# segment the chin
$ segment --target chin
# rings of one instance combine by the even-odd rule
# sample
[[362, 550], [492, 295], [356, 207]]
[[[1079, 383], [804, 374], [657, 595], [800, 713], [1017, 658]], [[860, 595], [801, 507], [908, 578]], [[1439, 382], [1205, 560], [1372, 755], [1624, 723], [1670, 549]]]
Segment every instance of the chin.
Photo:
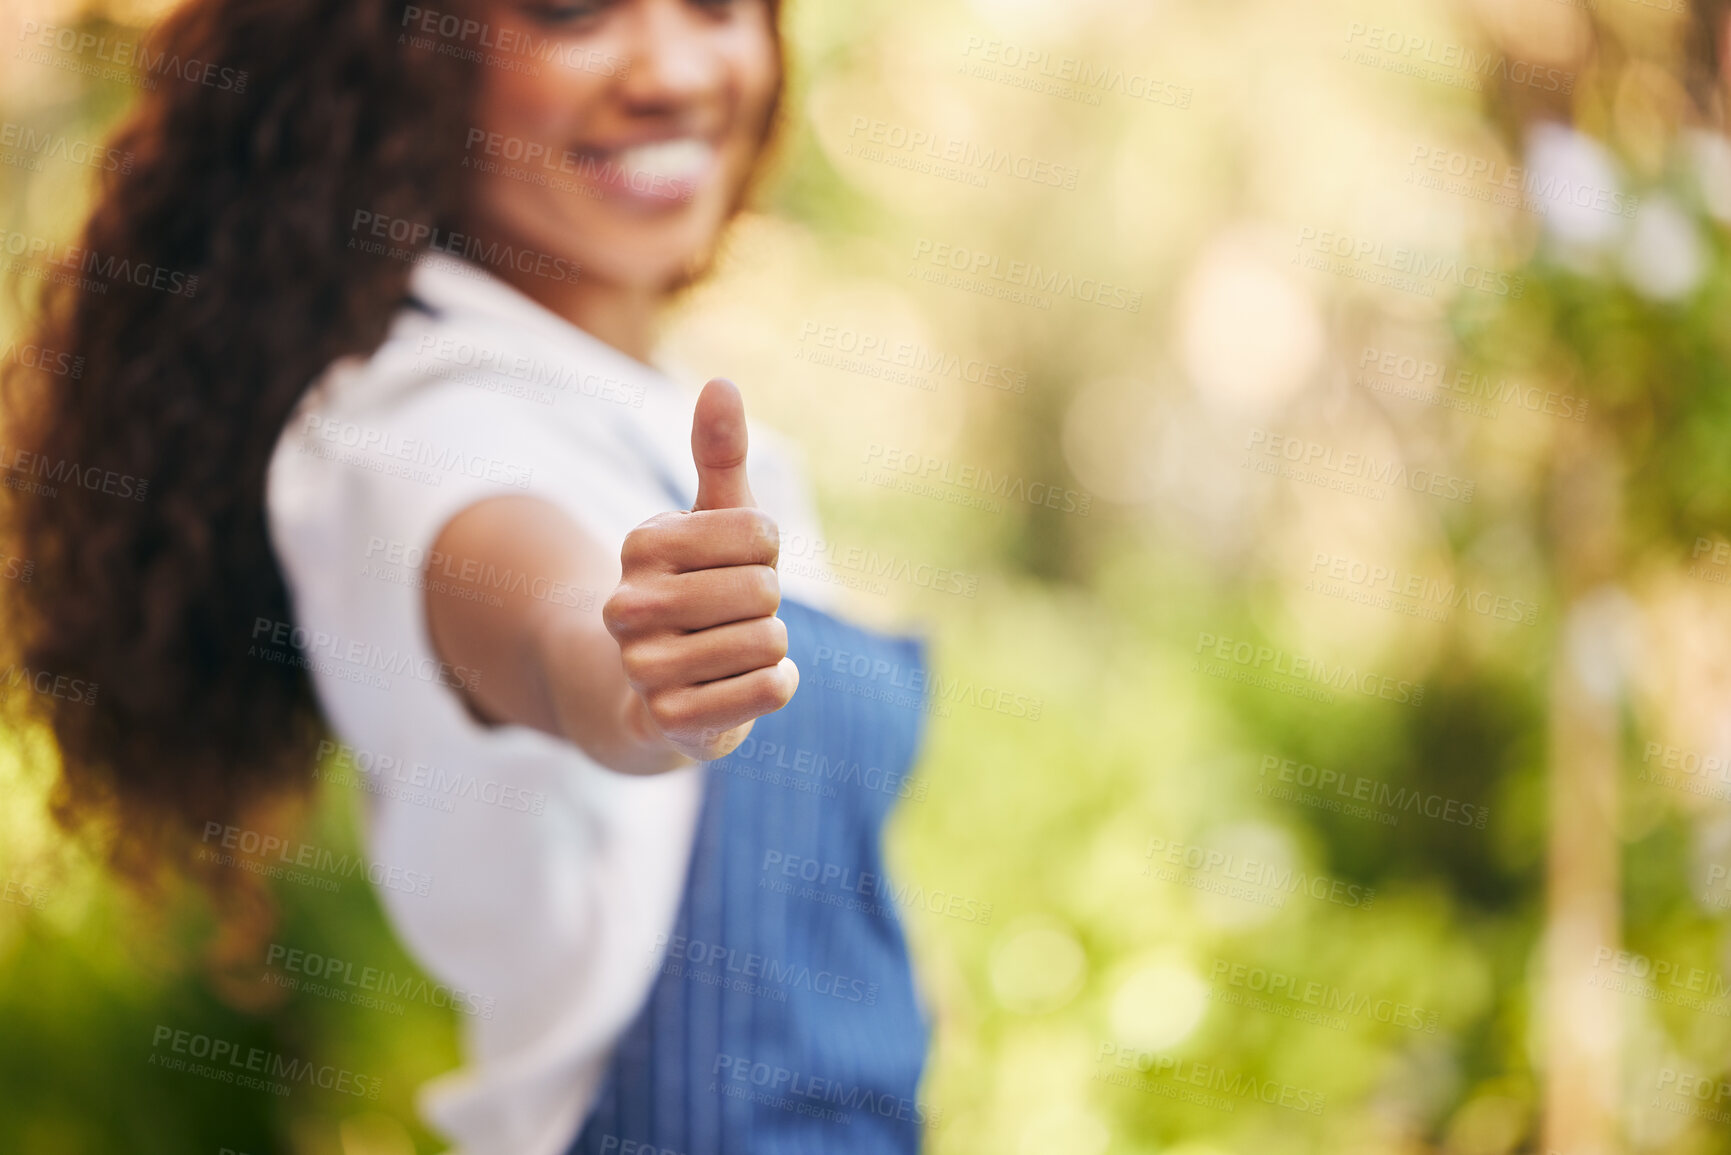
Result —
[[703, 258], [704, 250], [687, 244], [628, 246], [614, 242], [598, 252], [593, 246], [584, 252], [574, 252], [571, 257], [581, 265], [579, 279], [636, 291], [666, 291], [675, 288]]
[[706, 219], [679, 222], [667, 221], [659, 227], [646, 227], [643, 221], [620, 222], [613, 227], [591, 225], [583, 231], [595, 239], [572, 257], [581, 263], [584, 276], [637, 290], [673, 291], [685, 286], [708, 265], [722, 230], [721, 222]]

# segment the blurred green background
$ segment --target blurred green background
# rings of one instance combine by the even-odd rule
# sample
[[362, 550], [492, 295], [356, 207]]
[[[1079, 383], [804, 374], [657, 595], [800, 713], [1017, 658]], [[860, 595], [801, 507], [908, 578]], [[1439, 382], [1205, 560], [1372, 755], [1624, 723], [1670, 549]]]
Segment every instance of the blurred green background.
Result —
[[[804, 448], [830, 541], [790, 560], [832, 565], [861, 619], [929, 631], [948, 690], [928, 736], [924, 795], [903, 802], [890, 843], [934, 1028], [931, 1152], [1062, 1155], [1731, 1150], [1731, 887], [1731, 524], [1731, 152], [1688, 86], [1682, 6], [1633, 0], [898, 0], [864, 6], [796, 0], [789, 11], [794, 124], [765, 207], [738, 223], [716, 276], [679, 304], [663, 358], [682, 380], [729, 374], [755, 413]], [[421, 998], [367, 1008], [283, 986], [190, 895], [148, 914], [53, 833], [27, 735], [13, 735], [0, 788], [0, 1151], [390, 1155], [439, 1149], [414, 1115], [414, 1087], [457, 1062], [457, 1017]], [[21, 58], [14, 31], [33, 19], [120, 35], [155, 18], [155, 4], [0, 3], [0, 120], [97, 142], [133, 89]], [[379, 1077], [377, 1101], [301, 1088], [283, 1099], [151, 1069], [151, 1034], [163, 1024]], [[405, 976], [416, 973], [358, 878], [333, 893], [283, 884], [273, 942]], [[86, 201], [90, 167], [0, 148], [5, 229], [67, 237]], [[305, 840], [353, 849], [358, 796], [326, 783]], [[11, 273], [0, 341], [20, 323]]]

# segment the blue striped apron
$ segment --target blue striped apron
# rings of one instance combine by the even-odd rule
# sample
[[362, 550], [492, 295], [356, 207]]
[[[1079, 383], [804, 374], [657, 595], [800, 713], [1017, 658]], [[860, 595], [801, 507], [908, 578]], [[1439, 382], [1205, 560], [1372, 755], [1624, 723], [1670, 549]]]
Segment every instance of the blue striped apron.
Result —
[[[790, 705], [760, 719], [737, 751], [704, 767], [703, 797], [685, 892], [661, 962], [645, 1006], [620, 1039], [570, 1155], [896, 1155], [918, 1151], [927, 1111], [916, 1099], [927, 1043], [927, 1025], [915, 992], [907, 948], [881, 851], [882, 824], [896, 798], [906, 793], [926, 709], [924, 650], [920, 641], [870, 633], [802, 603], [784, 599], [780, 610], [802, 681]], [[669, 477], [661, 481], [682, 509], [690, 504]]]

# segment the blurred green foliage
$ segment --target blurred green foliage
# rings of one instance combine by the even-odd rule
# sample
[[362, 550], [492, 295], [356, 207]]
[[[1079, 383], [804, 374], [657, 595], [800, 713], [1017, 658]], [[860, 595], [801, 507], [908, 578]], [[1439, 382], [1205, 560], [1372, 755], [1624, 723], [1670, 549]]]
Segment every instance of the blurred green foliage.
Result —
[[[972, 597], [897, 582], [853, 591], [859, 617], [929, 629], [944, 676], [1038, 703], [1037, 718], [957, 701], [931, 720], [923, 797], [903, 804], [890, 837], [896, 876], [922, 896], [906, 913], [936, 1028], [926, 1099], [941, 1110], [930, 1150], [1055, 1155], [1441, 1151], [1487, 1155], [1537, 1148], [1545, 1066], [1541, 1014], [1553, 674], [1576, 584], [1556, 514], [1571, 437], [1614, 465], [1619, 536], [1609, 580], [1655, 622], [1627, 680], [1622, 895], [1627, 941], [1651, 955], [1729, 971], [1721, 916], [1699, 897], [1724, 807], [1635, 777], [1649, 738], [1712, 748], [1720, 672], [1690, 641], [1726, 617], [1725, 593], [1686, 573], [1698, 540], [1726, 535], [1731, 494], [1727, 240], [1682, 166], [1628, 178], [1647, 197], [1670, 195], [1693, 220], [1703, 274], [1683, 297], [1655, 300], [1602, 261], [1563, 260], [1545, 237], [1546, 214], [1408, 186], [1415, 148], [1449, 147], [1520, 163], [1516, 93], [1354, 65], [1371, 24], [1444, 43], [1499, 43], [1451, 3], [970, 3], [843, 6], [804, 2], [791, 7], [795, 122], [771, 206], [739, 223], [716, 278], [683, 301], [665, 341], [671, 363], [740, 380], [754, 413], [804, 446], [834, 540], [978, 577]], [[12, 763], [0, 769], [0, 872], [48, 889], [43, 903], [0, 905], [0, 1150], [390, 1154], [438, 1148], [413, 1114], [414, 1087], [457, 1063], [457, 1023], [418, 1001], [398, 1015], [269, 987], [241, 959], [211, 965], [212, 915], [190, 897], [151, 917], [51, 836], [40, 811], [45, 786]], [[1662, 1063], [1724, 1073], [1731, 1050], [1714, 1016], [1628, 1002], [1629, 1146], [1645, 1150], [1726, 1150], [1723, 1125], [1658, 1123], [1640, 1108]], [[164, 1024], [379, 1077], [377, 1102], [299, 1088], [283, 1100], [148, 1067], [152, 1032]], [[1520, 295], [1389, 289], [1356, 274], [1300, 268], [1306, 237], [1320, 233], [1469, 256], [1522, 278]], [[920, 245], [947, 244], [1130, 287], [1141, 295], [1134, 314], [1062, 298], [1035, 309], [917, 279]], [[1359, 451], [1477, 481], [1474, 500], [1449, 502], [1398, 484], [1377, 501], [1255, 472], [1253, 448], [1272, 431], [1340, 455]], [[278, 885], [279, 942], [403, 974], [414, 972], [363, 883], [329, 894]], [[1589, 398], [1591, 420], [1570, 425], [1507, 403], [1487, 416], [1366, 383], [1371, 349]], [[862, 480], [884, 446], [1089, 493], [1086, 515], [1011, 500], [996, 512]], [[861, 149], [876, 122], [1075, 169], [1074, 189], [992, 173], [986, 189]], [[814, 358], [824, 326], [1006, 368], [1022, 389]], [[1243, 664], [1212, 658], [1220, 638], [1423, 690], [1420, 706], [1337, 689], [1328, 703], [1302, 695], [1304, 677], [1247, 678]], [[1101, 90], [1093, 102], [1034, 90], [1005, 47], [1155, 81], [1184, 106]], [[1341, 558], [1531, 606], [1514, 620], [1432, 597], [1357, 596], [1328, 575]], [[8, 218], [59, 234], [76, 221], [78, 172], [0, 172]], [[32, 122], [99, 132], [125, 96], [96, 84], [4, 97]], [[356, 797], [326, 786], [308, 837], [341, 853], [355, 850]], [[1582, 90], [1622, 92], [1620, 76], [1592, 74]]]

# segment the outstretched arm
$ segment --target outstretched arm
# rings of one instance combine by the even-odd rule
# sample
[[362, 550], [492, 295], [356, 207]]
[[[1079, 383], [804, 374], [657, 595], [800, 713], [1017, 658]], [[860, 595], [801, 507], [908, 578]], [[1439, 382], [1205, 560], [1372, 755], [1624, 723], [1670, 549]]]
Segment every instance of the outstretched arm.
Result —
[[[629, 533], [616, 560], [555, 504], [533, 497], [500, 497], [476, 503], [452, 518], [440, 532], [427, 564], [440, 564], [440, 583], [429, 582], [425, 598], [429, 633], [441, 660], [481, 671], [476, 687], [462, 691], [469, 709], [485, 722], [523, 724], [572, 741], [602, 765], [623, 773], [654, 773], [727, 754], [746, 737], [755, 718], [785, 706], [799, 683], [782, 623], [774, 615], [779, 604], [778, 531], [772, 519], [756, 507], [746, 481], [747, 438], [742, 402], [735, 386], [720, 380], [707, 384], [697, 404], [691, 441], [700, 485], [695, 510], [659, 514]], [[613, 591], [601, 606], [581, 607], [582, 598], [537, 599], [526, 588]], [[547, 580], [513, 584], [517, 591], [502, 593], [481, 584], [488, 567]], [[503, 600], [503, 606], [487, 604], [483, 592]]]

